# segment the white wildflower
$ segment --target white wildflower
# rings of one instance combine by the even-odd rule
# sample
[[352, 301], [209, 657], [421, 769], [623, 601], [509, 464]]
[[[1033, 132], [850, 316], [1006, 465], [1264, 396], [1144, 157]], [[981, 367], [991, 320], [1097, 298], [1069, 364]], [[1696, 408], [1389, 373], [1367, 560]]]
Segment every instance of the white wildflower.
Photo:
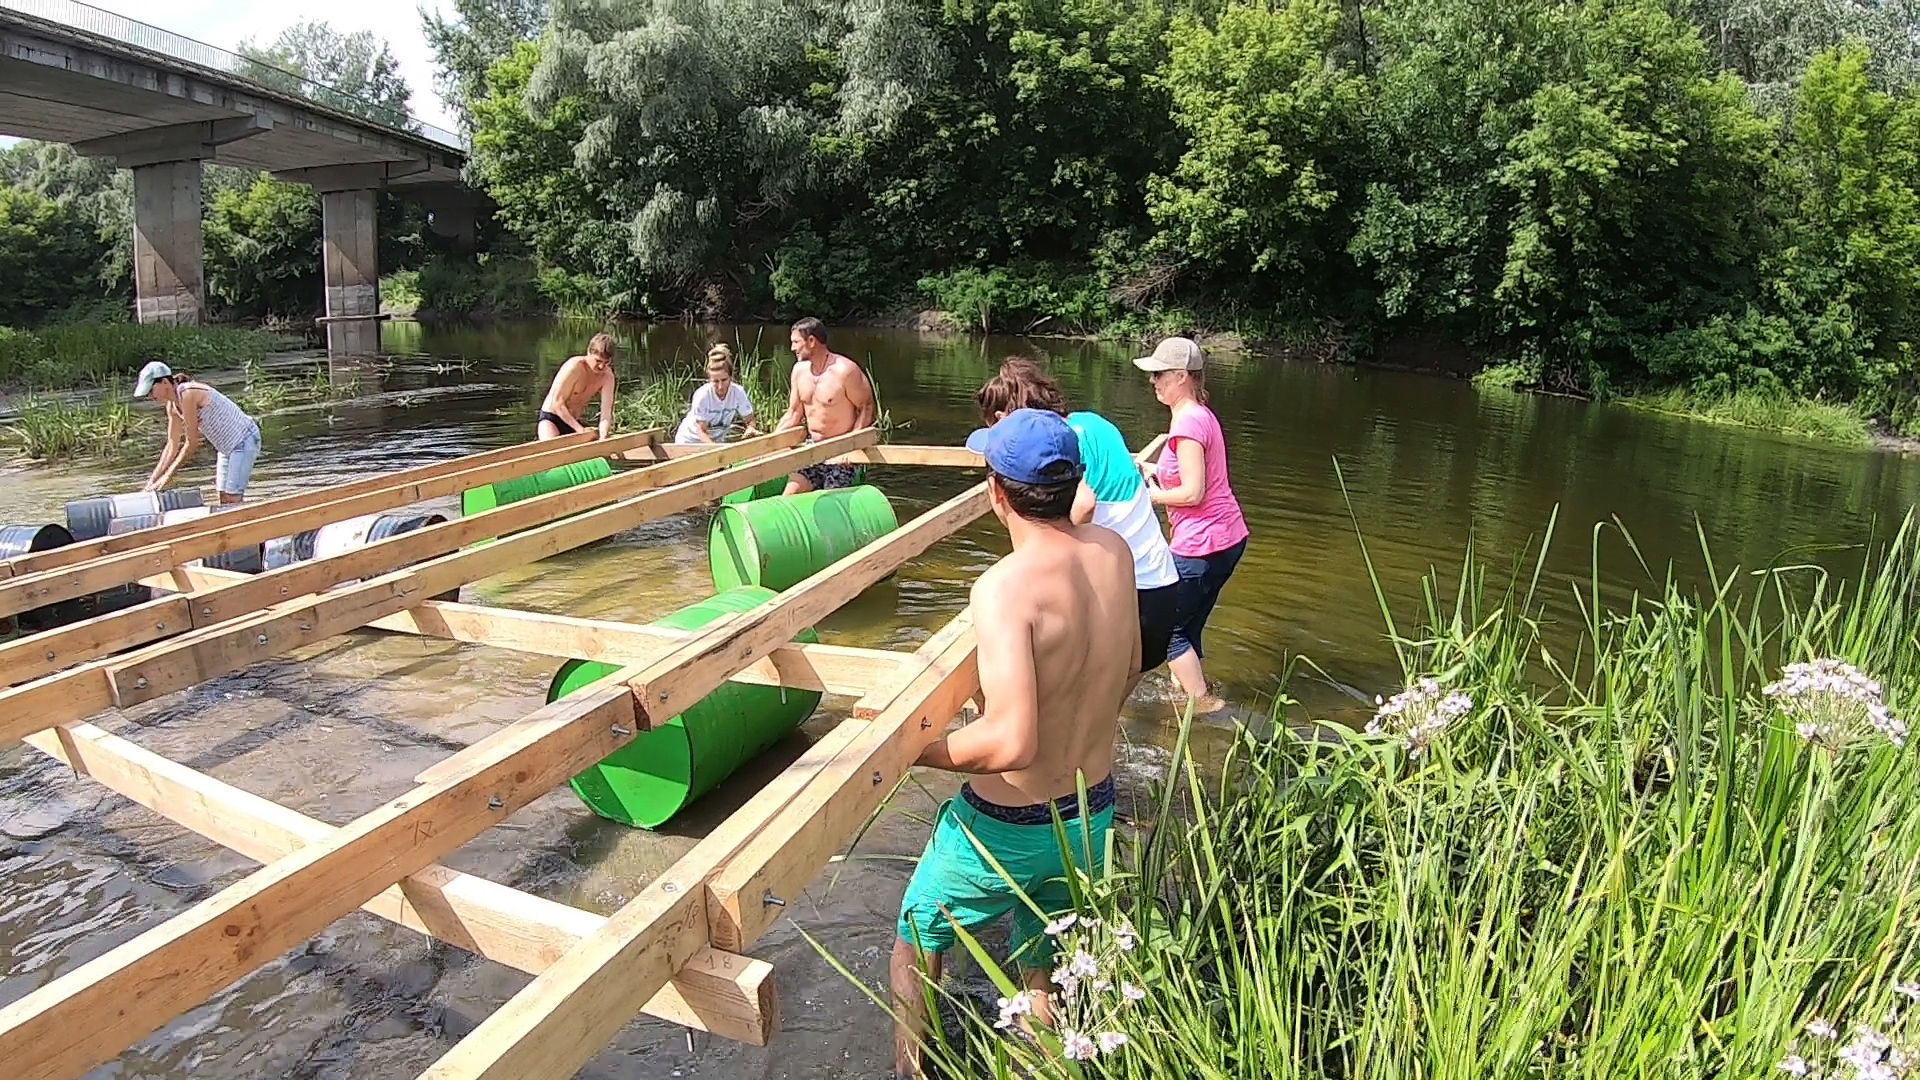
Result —
[[1065, 933], [1073, 927], [1077, 920], [1077, 916], [1071, 912], [1056, 920], [1048, 922], [1043, 930], [1047, 936], [1057, 937]]
[[1073, 976], [1079, 979], [1090, 979], [1099, 975], [1099, 966], [1096, 958], [1084, 950], [1076, 950], [1067, 967], [1068, 972]]
[[1837, 1038], [1838, 1032], [1832, 1023], [1824, 1019], [1816, 1017], [1807, 1024], [1806, 1029], [1809, 1034], [1816, 1038], [1824, 1040], [1832, 1040]]
[[1893, 985], [1894, 991], [1912, 1001], [1920, 1002], [1920, 981], [1896, 981]]
[[1786, 665], [1779, 680], [1762, 689], [1803, 739], [1834, 750], [1869, 731], [1876, 732], [1897, 747], [1903, 746], [1909, 730], [1905, 722], [1893, 715], [1883, 700], [1881, 685], [1845, 661], [1830, 657]]
[[1135, 986], [1123, 980], [1120, 987], [1123, 998], [1130, 1002], [1137, 1002], [1145, 998], [1146, 992], [1141, 988]]
[[1115, 926], [1113, 933], [1117, 944], [1123, 952], [1131, 952], [1137, 944], [1137, 935], [1129, 923], [1123, 922]]
[[1071, 1029], [1063, 1029], [1060, 1036], [1064, 1055], [1068, 1060], [1083, 1061], [1093, 1059], [1099, 1051], [1094, 1040]]
[[1128, 1038], [1126, 1034], [1119, 1032], [1103, 1032], [1098, 1037], [1098, 1045], [1102, 1053], [1112, 1054], [1128, 1043]]
[[1030, 994], [1024, 990], [1015, 994], [1011, 999], [1002, 997], [998, 1000], [999, 1018], [994, 1026], [999, 1029], [1006, 1029], [1012, 1026], [1018, 1017], [1032, 1014], [1032, 1003]]
[[1112, 988], [1112, 983], [1103, 978], [1097, 979], [1092, 983], [1092, 988], [1095, 993], [1104, 993]]
[[1060, 987], [1061, 996], [1066, 1001], [1070, 1002], [1074, 1000], [1080, 981], [1079, 977], [1071, 973], [1066, 967], [1062, 966], [1054, 971], [1050, 977], [1051, 981]]
[[1809, 1067], [1805, 1059], [1797, 1055], [1789, 1055], [1778, 1064], [1778, 1069], [1796, 1077], [1806, 1077], [1809, 1072]]
[[1384, 701], [1376, 697], [1377, 711], [1365, 730], [1370, 735], [1388, 734], [1398, 737], [1411, 758], [1421, 758], [1435, 738], [1447, 727], [1469, 713], [1473, 706], [1471, 698], [1462, 692], [1444, 692], [1436, 680], [1429, 677], [1418, 680], [1414, 685]]

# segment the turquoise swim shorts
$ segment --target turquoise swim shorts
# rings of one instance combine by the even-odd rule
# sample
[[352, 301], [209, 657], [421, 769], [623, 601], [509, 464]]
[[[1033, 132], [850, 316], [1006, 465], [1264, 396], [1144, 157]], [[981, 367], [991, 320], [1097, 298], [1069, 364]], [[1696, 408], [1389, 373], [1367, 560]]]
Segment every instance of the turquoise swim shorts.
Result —
[[[1027, 967], [1041, 967], [1051, 960], [1055, 945], [1044, 933], [1044, 921], [1013, 891], [1015, 886], [1051, 917], [1073, 909], [1058, 839], [1052, 824], [1010, 824], [991, 817], [958, 797], [942, 804], [933, 834], [906, 889], [897, 926], [899, 937], [926, 952], [944, 952], [955, 946], [954, 924], [971, 931], [1012, 911], [1011, 953]], [[1099, 874], [1113, 817], [1112, 805], [1096, 811], [1084, 826], [1077, 817], [1063, 822], [1074, 863], [1089, 874]], [[983, 858], [974, 842], [976, 838], [1006, 871], [1006, 879]], [[1086, 849], [1089, 833], [1094, 857], [1089, 861]]]

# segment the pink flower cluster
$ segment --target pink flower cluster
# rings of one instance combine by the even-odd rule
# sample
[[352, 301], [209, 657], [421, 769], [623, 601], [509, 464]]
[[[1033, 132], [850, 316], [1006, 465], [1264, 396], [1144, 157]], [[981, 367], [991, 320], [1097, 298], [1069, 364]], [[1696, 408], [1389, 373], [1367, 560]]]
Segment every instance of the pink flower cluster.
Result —
[[[1843, 1043], [1837, 1025], [1817, 1016], [1806, 1024], [1806, 1033], [1811, 1041], [1803, 1047], [1798, 1041], [1778, 1064], [1777, 1070], [1790, 1076], [1812, 1080], [1896, 1080], [1920, 1075], [1920, 1050], [1899, 1031], [1905, 1016], [1900, 1006], [1890, 1011], [1881, 1026], [1888, 1031], [1866, 1024], [1855, 1024], [1852, 1038]], [[1895, 982], [1892, 989], [1911, 1003], [1920, 1001], [1920, 981]]]

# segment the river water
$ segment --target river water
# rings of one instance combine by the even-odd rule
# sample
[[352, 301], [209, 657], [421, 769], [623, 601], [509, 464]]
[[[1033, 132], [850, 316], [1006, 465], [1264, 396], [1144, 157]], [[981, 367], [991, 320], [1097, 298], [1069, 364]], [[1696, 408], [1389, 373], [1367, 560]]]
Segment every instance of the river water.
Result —
[[[1700, 529], [1722, 571], [1812, 556], [1844, 570], [1868, 536], [1891, 528], [1920, 495], [1920, 463], [1886, 453], [1837, 449], [1607, 406], [1475, 390], [1465, 382], [1427, 376], [1216, 355], [1208, 379], [1253, 539], [1209, 626], [1207, 670], [1240, 719], [1263, 716], [1287, 658], [1306, 655], [1319, 670], [1288, 688], [1317, 712], [1353, 721], [1398, 679], [1355, 532], [1357, 526], [1398, 619], [1416, 612], [1420, 575], [1437, 566], [1449, 587], [1469, 537], [1495, 577], [1531, 556], [1557, 506], [1560, 530], [1546, 561], [1548, 587], [1562, 597], [1590, 574], [1595, 521], [1618, 521], [1632, 536], [1638, 559], [1614, 530], [1601, 535], [1597, 562], [1608, 593], [1653, 588], [1670, 565], [1682, 580], [1701, 580]], [[105, 720], [109, 729], [233, 784], [339, 825], [403, 792], [417, 771], [541, 704], [553, 661], [472, 646], [369, 633], [347, 636]], [[182, 1017], [96, 1077], [412, 1077], [521, 987], [527, 977], [357, 913]], [[10, 1002], [239, 878], [251, 865], [17, 746], [0, 752], [0, 1000]], [[554, 324], [472, 329], [389, 325], [382, 362], [335, 366], [335, 379], [357, 379], [354, 396], [269, 415], [252, 494], [265, 497], [479, 451], [529, 437], [547, 379], [598, 327]], [[756, 1050], [639, 1019], [580, 1074], [589, 1078], [883, 1076], [886, 1020], [814, 952], [802, 929], [872, 984], [881, 983], [896, 904], [933, 806], [954, 784], [931, 775], [899, 797], [845, 862], [830, 868], [753, 951], [776, 965], [785, 1026], [772, 1048]], [[957, 443], [974, 424], [970, 395], [1005, 354], [1040, 357], [1076, 406], [1107, 414], [1138, 446], [1164, 427], [1166, 415], [1121, 347], [1075, 342], [936, 337], [873, 329], [836, 333], [833, 344], [873, 370], [902, 442]], [[804, 746], [796, 737], [658, 834], [597, 820], [561, 788], [447, 858], [447, 865], [580, 907], [609, 913]], [[689, 513], [467, 588], [466, 601], [646, 622], [707, 593], [703, 516]], [[824, 641], [909, 650], [965, 603], [967, 583], [1005, 547], [991, 518], [931, 550], [818, 627]], [[138, 487], [150, 461], [0, 469], [0, 523], [58, 521], [67, 499]], [[784, 351], [784, 328], [665, 326], [625, 332], [618, 367], [625, 381], [696, 361], [716, 338], [770, 356]], [[1172, 714], [1161, 675], [1128, 706], [1122, 788], [1136, 790], [1166, 769]], [[978, 478], [948, 470], [872, 469], [904, 521]], [[847, 702], [830, 698], [804, 731], [817, 736], [843, 717]], [[1200, 731], [1201, 755], [1218, 753], [1225, 721]], [[187, 479], [208, 483], [209, 461]]]

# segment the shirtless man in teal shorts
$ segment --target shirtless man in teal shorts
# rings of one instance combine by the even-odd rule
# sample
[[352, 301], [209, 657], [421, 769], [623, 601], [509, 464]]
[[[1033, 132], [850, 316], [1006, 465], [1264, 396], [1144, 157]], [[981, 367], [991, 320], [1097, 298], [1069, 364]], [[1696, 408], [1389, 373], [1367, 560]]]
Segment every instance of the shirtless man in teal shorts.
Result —
[[[942, 953], [956, 944], [953, 922], [969, 930], [1012, 912], [1012, 946], [1038, 1022], [1052, 1023], [1047, 979], [1053, 950], [1042, 921], [1014, 894], [1015, 885], [1050, 915], [1071, 908], [1066, 865], [1052, 825], [1055, 810], [1065, 824], [1074, 863], [1097, 874], [1113, 814], [1112, 762], [1119, 710], [1138, 665], [1141, 647], [1132, 556], [1126, 542], [1109, 529], [1070, 520], [1083, 471], [1077, 434], [1052, 411], [1019, 408], [989, 428], [984, 448], [992, 510], [1009, 532], [1014, 550], [979, 577], [972, 590], [983, 707], [982, 716], [928, 746], [917, 764], [971, 774], [959, 796], [942, 806], [932, 836], [904, 895], [890, 971], [896, 1016], [896, 1076], [920, 1076], [920, 1040], [928, 1025], [921, 971], [938, 980]], [[980, 856], [970, 832], [1013, 878], [1010, 885]], [[1077, 792], [1083, 778], [1088, 792], [1085, 830]]]

